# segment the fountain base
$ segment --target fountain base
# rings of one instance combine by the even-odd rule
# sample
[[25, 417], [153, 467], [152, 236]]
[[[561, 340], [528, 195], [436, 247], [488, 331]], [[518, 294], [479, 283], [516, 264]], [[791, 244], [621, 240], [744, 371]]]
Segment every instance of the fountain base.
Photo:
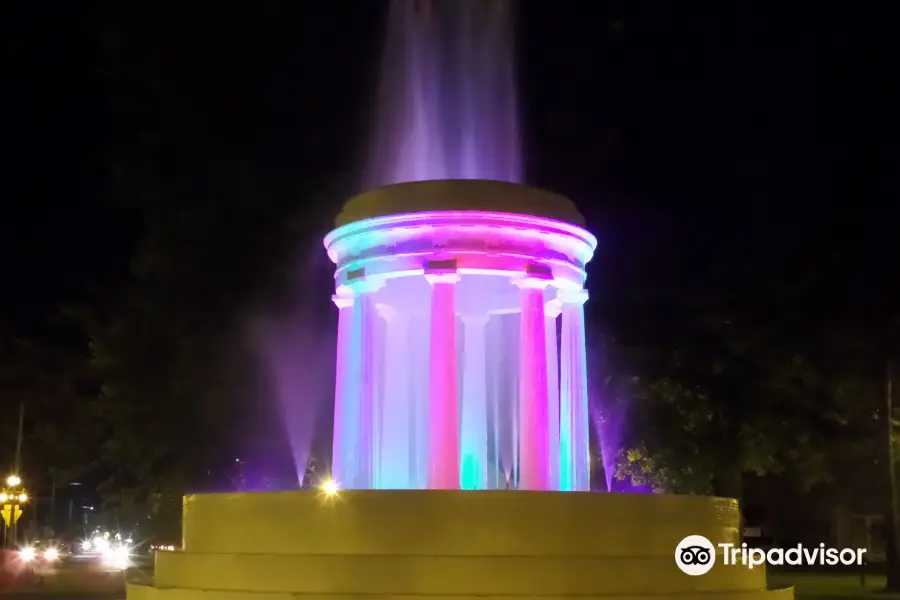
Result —
[[792, 600], [793, 590], [767, 591], [765, 569], [717, 564], [708, 574], [696, 578], [683, 574], [674, 563], [674, 547], [689, 534], [703, 535], [715, 543], [737, 541], [738, 504], [730, 499], [684, 496], [501, 491], [365, 491], [343, 491], [331, 496], [315, 491], [197, 495], [184, 498], [183, 551], [157, 553], [154, 586], [128, 585], [128, 600], [284, 600], [291, 596], [328, 599], [403, 597], [408, 600], [435, 597], [484, 600], [536, 595], [545, 599], [583, 596], [617, 598], [702, 597], [706, 599]]

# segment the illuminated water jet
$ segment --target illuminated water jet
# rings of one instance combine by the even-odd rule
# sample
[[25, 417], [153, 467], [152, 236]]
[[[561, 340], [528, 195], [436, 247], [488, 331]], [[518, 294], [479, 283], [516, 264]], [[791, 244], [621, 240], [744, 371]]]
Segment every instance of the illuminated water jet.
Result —
[[523, 181], [513, 54], [510, 0], [391, 0], [376, 116], [376, 124], [365, 182], [366, 189], [402, 182], [447, 179], [484, 179], [514, 182]]

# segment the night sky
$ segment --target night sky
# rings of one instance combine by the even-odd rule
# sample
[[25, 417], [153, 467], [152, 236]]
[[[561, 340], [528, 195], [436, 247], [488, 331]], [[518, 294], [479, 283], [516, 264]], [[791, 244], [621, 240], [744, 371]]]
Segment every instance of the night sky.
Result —
[[[585, 214], [602, 245], [592, 266], [592, 294], [610, 303], [629, 302], [649, 282], [689, 280], [703, 287], [724, 276], [741, 279], [748, 293], [763, 298], [779, 285], [817, 274], [796, 303], [812, 321], [835, 318], [887, 319], [897, 303], [897, 151], [895, 57], [890, 15], [872, 5], [831, 9], [820, 3], [618, 3], [524, 0], [519, 3], [519, 63], [529, 181], [570, 196]], [[4, 135], [6, 198], [0, 233], [3, 278], [0, 326], [18, 336], [42, 335], [57, 305], [124, 277], [141, 229], [140, 217], [117, 192], [111, 169], [116, 153], [129, 151], [142, 127], [158, 136], [156, 168], [205, 169], [207, 156], [247, 162], [259, 173], [314, 179], [342, 173], [352, 181], [364, 158], [378, 64], [383, 6], [373, 1], [320, 3], [263, 1], [232, 6], [178, 3], [19, 3], [6, 20], [9, 47]], [[746, 271], [728, 274], [714, 272], [721, 255], [745, 256]], [[343, 198], [318, 199], [309, 218], [326, 219], [336, 213]], [[122, 65], [143, 75], [121, 81]]]

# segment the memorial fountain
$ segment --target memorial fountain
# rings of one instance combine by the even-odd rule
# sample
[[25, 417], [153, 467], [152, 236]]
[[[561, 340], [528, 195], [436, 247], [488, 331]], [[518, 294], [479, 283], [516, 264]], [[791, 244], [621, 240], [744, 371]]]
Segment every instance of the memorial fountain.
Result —
[[157, 553], [154, 585], [129, 585], [128, 600], [205, 600], [313, 598], [423, 598], [479, 599], [596, 597], [629, 598], [786, 599], [792, 591], [766, 591], [765, 569], [718, 565], [701, 578], [682, 573], [673, 558], [679, 540], [699, 534], [718, 544], [739, 540], [737, 503], [731, 499], [672, 495], [591, 493], [584, 301], [585, 267], [597, 245], [574, 204], [562, 197], [521, 184], [508, 1], [396, 0], [392, 3], [381, 102], [368, 191], [346, 203], [324, 245], [336, 266], [334, 300], [339, 314], [331, 477], [320, 490], [196, 495], [184, 498], [182, 550]]

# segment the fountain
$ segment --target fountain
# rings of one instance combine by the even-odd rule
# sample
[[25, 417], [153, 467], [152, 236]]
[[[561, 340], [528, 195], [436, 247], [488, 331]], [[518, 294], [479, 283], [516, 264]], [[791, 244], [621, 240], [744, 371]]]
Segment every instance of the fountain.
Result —
[[128, 585], [129, 600], [195, 600], [409, 597], [509, 599], [515, 596], [641, 598], [792, 598], [791, 590], [767, 592], [765, 570], [719, 565], [701, 578], [683, 574], [672, 559], [680, 539], [699, 534], [718, 544], [739, 539], [737, 503], [732, 499], [646, 494], [591, 493], [584, 301], [585, 268], [597, 244], [574, 205], [563, 197], [521, 185], [514, 122], [515, 108], [507, 1], [395, 1], [392, 5], [384, 94], [369, 183], [377, 187], [348, 201], [324, 244], [336, 266], [334, 299], [338, 312], [332, 475], [321, 490], [195, 495], [184, 498], [182, 551], [157, 553], [154, 586]]

